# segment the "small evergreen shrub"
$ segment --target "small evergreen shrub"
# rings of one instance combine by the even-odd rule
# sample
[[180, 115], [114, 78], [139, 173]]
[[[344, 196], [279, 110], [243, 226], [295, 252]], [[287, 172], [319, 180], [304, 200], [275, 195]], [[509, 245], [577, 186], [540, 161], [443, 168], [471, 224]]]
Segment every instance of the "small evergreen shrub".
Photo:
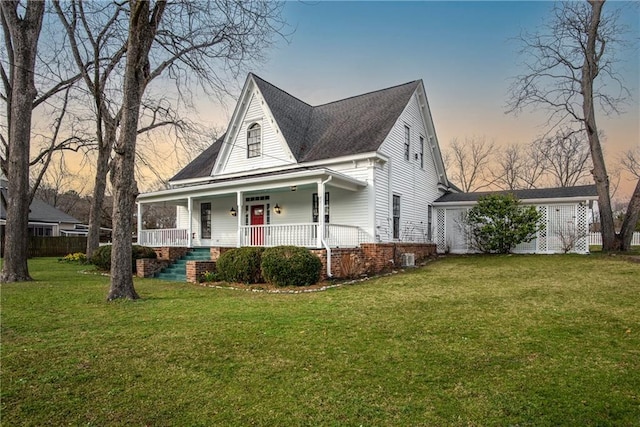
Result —
[[[96, 265], [100, 270], [110, 271], [111, 267], [111, 255], [112, 245], [105, 245], [99, 247], [93, 254], [91, 258], [91, 264]], [[155, 259], [157, 255], [153, 248], [136, 245], [132, 245], [132, 272], [136, 272], [136, 259], [148, 258]]]
[[517, 198], [511, 194], [492, 194], [478, 198], [478, 203], [468, 211], [462, 222], [465, 227], [471, 246], [484, 253], [498, 253], [505, 254], [510, 253], [517, 244], [535, 239], [537, 231], [545, 226], [539, 223], [541, 215], [534, 206], [523, 206]]
[[266, 249], [262, 256], [262, 275], [267, 282], [281, 287], [288, 286], [308, 286], [317, 283], [320, 277], [322, 266], [320, 259], [308, 250], [304, 248], [293, 246], [280, 246]]
[[264, 248], [260, 247], [244, 247], [230, 250], [222, 254], [219, 258], [216, 264], [216, 268], [218, 273], [218, 278], [230, 282], [236, 282], [248, 284], [260, 283], [263, 281], [261, 273], [261, 259]]

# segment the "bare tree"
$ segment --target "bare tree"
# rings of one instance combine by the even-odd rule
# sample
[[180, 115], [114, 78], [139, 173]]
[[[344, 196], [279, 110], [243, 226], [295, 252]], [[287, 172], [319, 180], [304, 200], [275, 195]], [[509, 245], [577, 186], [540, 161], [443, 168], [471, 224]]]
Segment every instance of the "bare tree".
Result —
[[157, 1], [152, 10], [149, 1], [133, 0], [130, 4], [131, 8], [129, 23], [126, 64], [124, 76], [122, 125], [119, 136], [114, 148], [114, 157], [112, 165], [111, 180], [114, 191], [112, 264], [111, 273], [111, 285], [107, 300], [122, 298], [135, 299], [140, 298], [134, 288], [130, 267], [132, 248], [131, 234], [132, 230], [132, 215], [138, 191], [134, 176], [136, 144], [140, 109], [145, 89], [149, 81], [150, 68], [149, 53], [167, 4], [163, 1]]
[[19, 1], [2, 1], [0, 7], [5, 46], [9, 61], [9, 73], [2, 67], [2, 80], [7, 89], [4, 97], [8, 105], [7, 111], [8, 121], [8, 137], [6, 141], [6, 162], [4, 167], [9, 187], [6, 214], [5, 257], [0, 282], [10, 282], [31, 280], [28, 270], [27, 261], [28, 240], [24, 237], [28, 235], [29, 189], [29, 173], [31, 126], [33, 105], [37, 95], [34, 78], [37, 48], [44, 12], [44, 3], [37, 1], [29, 1], [20, 17], [19, 10], [21, 6]]
[[494, 149], [495, 143], [487, 141], [486, 137], [473, 137], [471, 138], [465, 138], [465, 142], [460, 142], [457, 138], [452, 140], [448, 149], [445, 155], [445, 161], [447, 168], [449, 177], [465, 192], [477, 191], [490, 186], [494, 180], [490, 172], [489, 167]]
[[[192, 87], [196, 83], [208, 94], [226, 93], [223, 68], [240, 70], [237, 65], [258, 55], [267, 38], [259, 38], [259, 28], [266, 37], [270, 28], [264, 24], [265, 18], [274, 18], [272, 6], [256, 6], [256, 2], [179, 2], [168, 3], [167, 17], [176, 27], [160, 28], [155, 35], [152, 45], [149, 81], [162, 80], [163, 86], [159, 91], [145, 90], [141, 103], [138, 134], [147, 137], [138, 141], [136, 153], [137, 160], [136, 175], [141, 178], [143, 170], [158, 178], [164, 173], [157, 168], [160, 150], [155, 149], [155, 140], [171, 136], [174, 147], [187, 147], [200, 139], [203, 129], [187, 117], [194, 115], [191, 99]], [[97, 141], [96, 166], [86, 254], [90, 257], [99, 244], [99, 227], [113, 148], [122, 117], [124, 60], [127, 52], [127, 22], [130, 12], [126, 3], [98, 3], [75, 0], [68, 2], [54, 1], [54, 7], [69, 39], [75, 64], [81, 74], [92, 105]], [[172, 100], [167, 89], [167, 79], [176, 82], [176, 92]], [[189, 114], [179, 111], [178, 104], [186, 106]], [[159, 135], [158, 129], [169, 127]]]
[[526, 163], [526, 155], [523, 151], [522, 145], [512, 144], [507, 147], [496, 156], [495, 166], [492, 170], [493, 180], [498, 187], [504, 190], [516, 190], [524, 187], [524, 182], [523, 177], [525, 173]]
[[587, 2], [561, 2], [554, 8], [553, 16], [543, 31], [532, 34], [522, 33], [519, 39], [522, 45], [522, 54], [525, 58], [525, 74], [516, 77], [511, 89], [510, 112], [518, 112], [527, 107], [541, 107], [548, 111], [548, 119], [551, 130], [562, 124], [571, 127], [570, 123], [575, 123], [586, 132], [593, 166], [592, 173], [596, 185], [603, 238], [603, 250], [629, 250], [634, 225], [640, 213], [640, 179], [631, 198], [620, 234], [615, 232], [610, 193], [610, 185], [596, 120], [596, 102], [606, 113], [619, 112], [620, 104], [630, 95], [616, 69], [616, 48], [624, 44], [623, 35], [626, 30], [619, 25], [620, 8], [608, 13], [602, 13], [605, 0], [591, 0]]
[[577, 132], [569, 129], [561, 129], [553, 136], [544, 138], [536, 142], [538, 146], [540, 155], [545, 159], [546, 170], [552, 179], [552, 185], [558, 187], [571, 187], [585, 181], [590, 175], [591, 164], [588, 143], [586, 140], [581, 138], [581, 132]]
[[[6, 239], [12, 248], [7, 247], [8, 254], [3, 270], [3, 280], [17, 281], [30, 279], [27, 268], [28, 224], [29, 206], [55, 154], [65, 150], [78, 151], [80, 141], [68, 119], [68, 107], [72, 88], [79, 77], [68, 71], [69, 67], [63, 61], [64, 41], [49, 30], [49, 25], [45, 25], [46, 12], [44, 2], [38, 1], [2, 1], [1, 11], [2, 39], [6, 49], [1, 51], [0, 74], [1, 87], [0, 98], [6, 108], [1, 110], [7, 125], [0, 127], [0, 145], [3, 153], [0, 160], [0, 167], [9, 180], [8, 196], [12, 214], [7, 216], [7, 232]], [[39, 109], [39, 116], [46, 119], [32, 122], [31, 117], [35, 109]], [[52, 65], [51, 57], [58, 58], [57, 65]], [[26, 113], [27, 104], [31, 111]]]
[[534, 142], [526, 146], [524, 157], [525, 158], [521, 178], [523, 184], [522, 188], [528, 189], [537, 188], [543, 183], [543, 180], [548, 170], [548, 166], [546, 158], [539, 145]]
[[[170, 4], [159, 0], [151, 7], [149, 1], [138, 0], [130, 2], [128, 37], [123, 89], [122, 112], [118, 137], [111, 164], [111, 181], [114, 193], [112, 267], [111, 284], [108, 299], [126, 298], [133, 299], [139, 298], [133, 286], [130, 268], [132, 220], [138, 188], [134, 177], [136, 153], [136, 141], [140, 128], [144, 128], [140, 112], [143, 104], [145, 90], [152, 81], [162, 76], [167, 76], [180, 84], [188, 84], [190, 78], [205, 91], [222, 90], [225, 86], [220, 70], [228, 70], [235, 76], [249, 60], [259, 57], [270, 42], [273, 33], [279, 31], [281, 5], [264, 1], [175, 2]], [[181, 99], [188, 100], [189, 93], [180, 92]]]
[[633, 149], [628, 150], [622, 155], [620, 159], [620, 163], [623, 169], [624, 169], [636, 178], [640, 179], [640, 144]]

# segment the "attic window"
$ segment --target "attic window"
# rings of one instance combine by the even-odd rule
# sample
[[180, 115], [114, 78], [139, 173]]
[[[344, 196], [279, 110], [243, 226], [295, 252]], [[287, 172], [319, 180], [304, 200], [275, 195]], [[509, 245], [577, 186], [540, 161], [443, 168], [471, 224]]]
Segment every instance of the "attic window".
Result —
[[249, 127], [247, 133], [247, 157], [250, 158], [256, 157], [260, 157], [261, 153], [261, 128], [259, 124], [255, 123]]

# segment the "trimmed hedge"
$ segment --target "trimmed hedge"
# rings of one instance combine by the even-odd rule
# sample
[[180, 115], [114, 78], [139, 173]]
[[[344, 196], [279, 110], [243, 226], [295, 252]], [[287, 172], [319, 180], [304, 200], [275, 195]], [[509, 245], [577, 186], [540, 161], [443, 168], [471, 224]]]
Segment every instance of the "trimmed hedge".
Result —
[[266, 249], [262, 255], [262, 275], [267, 282], [278, 286], [305, 286], [312, 285], [318, 282], [321, 274], [322, 264], [319, 258], [308, 250], [304, 248], [293, 246], [279, 246]]
[[219, 258], [216, 264], [217, 273], [220, 279], [230, 282], [236, 282], [250, 284], [260, 283], [263, 282], [261, 271], [261, 258], [265, 248], [259, 247], [243, 247], [230, 250], [223, 253]]
[[[106, 245], [104, 246], [100, 246], [93, 254], [90, 260], [91, 264], [95, 265], [99, 268], [106, 271], [110, 271], [111, 267], [111, 255], [112, 245]], [[138, 259], [147, 258], [156, 259], [157, 255], [153, 248], [136, 245], [132, 245], [132, 272], [136, 273], [136, 260]]]

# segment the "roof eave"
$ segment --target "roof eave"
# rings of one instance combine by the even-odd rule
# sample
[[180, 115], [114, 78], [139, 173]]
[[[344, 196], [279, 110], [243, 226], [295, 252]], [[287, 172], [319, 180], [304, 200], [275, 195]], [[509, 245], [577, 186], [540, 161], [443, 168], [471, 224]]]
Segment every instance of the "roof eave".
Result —
[[[137, 201], [144, 202], [165, 201], [189, 198], [189, 193], [218, 192], [222, 194], [232, 193], [236, 191], [240, 191], [243, 187], [252, 186], [249, 190], [253, 191], [258, 190], [267, 190], [293, 184], [299, 185], [301, 180], [305, 183], [317, 182], [332, 176], [332, 185], [342, 188], [354, 191], [360, 188], [366, 187], [367, 183], [337, 172], [324, 168], [320, 169], [297, 171], [265, 177], [261, 176], [240, 177], [222, 182], [214, 182], [198, 186], [181, 187], [172, 189], [140, 194]], [[289, 183], [286, 181], [294, 181]]]
[[[597, 200], [598, 196], [588, 195], [583, 196], [559, 197], [522, 199], [518, 200], [523, 204], [547, 204], [570, 203], [577, 203]], [[465, 201], [433, 202], [433, 207], [472, 206], [477, 204], [478, 200], [472, 200], [470, 201]]]

